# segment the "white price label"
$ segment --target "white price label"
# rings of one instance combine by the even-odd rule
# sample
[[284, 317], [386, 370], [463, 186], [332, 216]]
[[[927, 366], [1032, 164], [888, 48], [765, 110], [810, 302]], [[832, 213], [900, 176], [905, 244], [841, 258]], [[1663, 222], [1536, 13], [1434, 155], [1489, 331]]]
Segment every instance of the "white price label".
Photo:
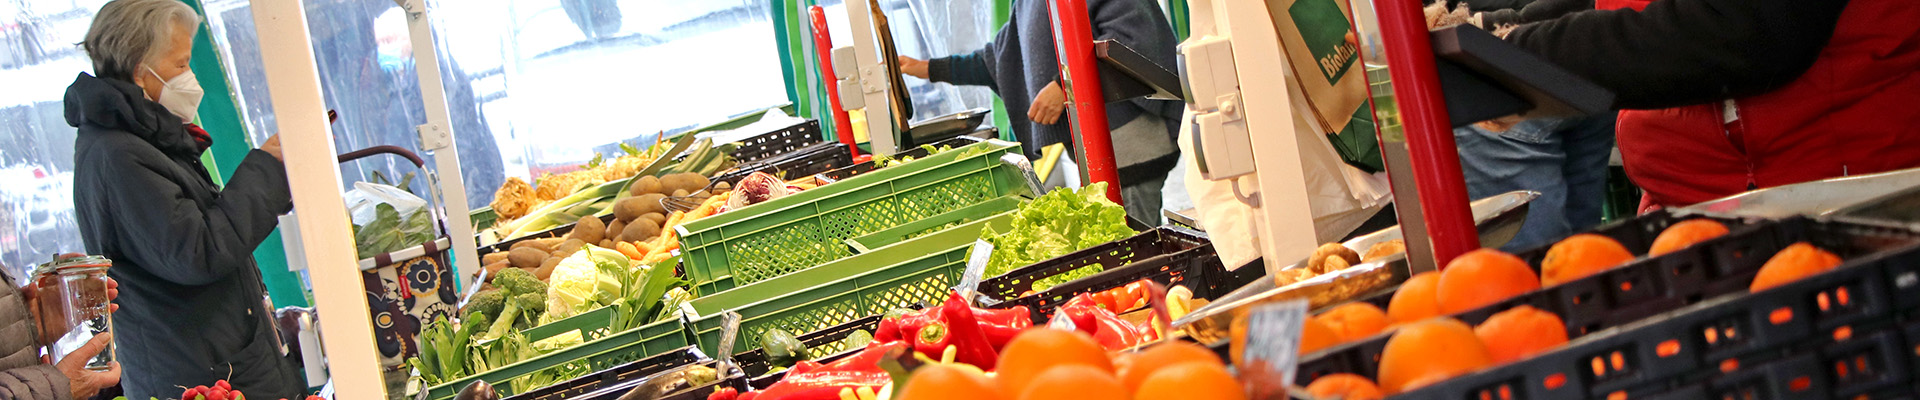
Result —
[[1248, 314], [1248, 329], [1242, 356], [1248, 363], [1242, 373], [1252, 375], [1244, 380], [1252, 399], [1271, 398], [1285, 398], [1286, 388], [1292, 384], [1297, 368], [1300, 339], [1305, 320], [1308, 316], [1308, 303], [1303, 300], [1290, 301], [1259, 306]]
[[975, 240], [963, 274], [955, 289], [965, 293], [970, 297], [972, 293], [976, 293], [994, 249], [994, 245], [983, 240]]
[[1077, 326], [1066, 313], [1057, 310], [1047, 325], [1048, 328], [1069, 331], [1077, 331]]

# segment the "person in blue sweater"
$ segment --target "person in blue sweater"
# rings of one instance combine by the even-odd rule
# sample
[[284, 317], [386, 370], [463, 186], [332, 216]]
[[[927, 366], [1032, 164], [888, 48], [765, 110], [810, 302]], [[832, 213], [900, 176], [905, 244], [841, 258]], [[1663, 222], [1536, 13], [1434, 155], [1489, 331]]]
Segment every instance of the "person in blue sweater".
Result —
[[[1016, 137], [1021, 141], [1030, 158], [1037, 158], [1041, 148], [1061, 142], [1073, 147], [1070, 128], [1063, 117], [1066, 95], [1061, 84], [1048, 2], [1044, 0], [1014, 0], [1012, 18], [981, 50], [924, 61], [905, 57], [899, 59], [903, 74], [936, 82], [989, 87], [1002, 98], [1009, 110], [1026, 110], [1008, 115]], [[1184, 104], [1174, 101], [1135, 99], [1106, 104], [1123, 197], [1128, 216], [1156, 226], [1161, 220], [1162, 188], [1180, 156], [1175, 141]], [[1087, 10], [1096, 40], [1111, 39], [1140, 53], [1166, 69], [1175, 69], [1177, 40], [1164, 13], [1153, 0], [1089, 0]]]

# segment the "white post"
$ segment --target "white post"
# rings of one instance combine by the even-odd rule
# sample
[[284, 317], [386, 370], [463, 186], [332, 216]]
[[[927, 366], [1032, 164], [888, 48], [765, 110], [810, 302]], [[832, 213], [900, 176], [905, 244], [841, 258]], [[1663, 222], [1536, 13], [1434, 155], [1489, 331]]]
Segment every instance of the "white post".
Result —
[[[438, 186], [434, 189], [441, 194], [448, 232], [451, 237], [452, 257], [458, 274], [456, 280], [475, 276], [480, 269], [475, 240], [475, 230], [472, 225], [454, 130], [450, 117], [429, 15], [424, 1], [403, 0], [400, 5], [406, 11], [411, 39], [411, 46], [428, 124], [418, 127], [422, 149], [435, 156], [434, 174], [438, 177]], [[464, 287], [471, 287], [477, 283], [469, 282]]]
[[342, 184], [321, 90], [304, 9], [300, 0], [250, 0], [272, 100], [275, 107], [293, 201], [300, 213], [299, 235], [311, 273], [317, 310], [327, 318], [322, 326], [322, 338], [339, 399], [385, 399], [385, 387], [351, 232], [351, 226], [342, 197]]
[[1233, 62], [1238, 66], [1240, 108], [1246, 120], [1258, 182], [1240, 182], [1235, 184], [1258, 184], [1260, 196], [1256, 226], [1259, 243], [1268, 270], [1272, 271], [1306, 258], [1318, 244], [1317, 228], [1303, 229], [1301, 227], [1316, 227], [1311, 210], [1312, 198], [1300, 149], [1314, 131], [1302, 122], [1311, 116], [1298, 114], [1287, 82], [1292, 78], [1267, 3], [1262, 1], [1201, 0], [1209, 3], [1192, 9], [1213, 12], [1208, 23], [1194, 23], [1193, 37], [1202, 37], [1201, 27], [1231, 38]]
[[854, 64], [857, 68], [861, 89], [865, 99], [865, 118], [872, 152], [876, 155], [891, 155], [898, 151], [894, 136], [907, 127], [896, 127], [889, 106], [892, 99], [889, 93], [889, 72], [880, 56], [878, 35], [890, 35], [890, 32], [876, 32], [871, 15], [872, 10], [867, 0], [848, 0], [844, 2], [849, 18], [849, 24], [855, 50]]

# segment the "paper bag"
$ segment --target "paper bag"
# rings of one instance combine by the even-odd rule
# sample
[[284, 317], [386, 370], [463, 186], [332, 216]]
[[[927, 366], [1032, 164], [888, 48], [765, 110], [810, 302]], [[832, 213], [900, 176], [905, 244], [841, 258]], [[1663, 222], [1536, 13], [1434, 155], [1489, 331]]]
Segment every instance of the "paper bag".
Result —
[[1313, 120], [1320, 132], [1343, 132], [1357, 111], [1368, 99], [1365, 69], [1361, 61], [1362, 56], [1352, 20], [1352, 12], [1346, 0], [1267, 0], [1268, 8], [1293, 74], [1300, 81], [1312, 110]]

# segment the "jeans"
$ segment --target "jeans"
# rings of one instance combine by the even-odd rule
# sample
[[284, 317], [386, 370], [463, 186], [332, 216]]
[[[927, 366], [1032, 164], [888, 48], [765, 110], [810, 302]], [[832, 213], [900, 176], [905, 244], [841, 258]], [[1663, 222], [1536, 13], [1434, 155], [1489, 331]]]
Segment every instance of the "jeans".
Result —
[[1505, 132], [1491, 132], [1477, 126], [1455, 129], [1455, 136], [1470, 197], [1479, 199], [1521, 189], [1539, 192], [1541, 196], [1531, 202], [1526, 220], [1516, 237], [1500, 249], [1509, 252], [1518, 252], [1552, 244], [1576, 232], [1585, 230], [1601, 222], [1609, 159], [1615, 142], [1613, 113], [1595, 116], [1565, 119], [1535, 119], [1521, 122]]

